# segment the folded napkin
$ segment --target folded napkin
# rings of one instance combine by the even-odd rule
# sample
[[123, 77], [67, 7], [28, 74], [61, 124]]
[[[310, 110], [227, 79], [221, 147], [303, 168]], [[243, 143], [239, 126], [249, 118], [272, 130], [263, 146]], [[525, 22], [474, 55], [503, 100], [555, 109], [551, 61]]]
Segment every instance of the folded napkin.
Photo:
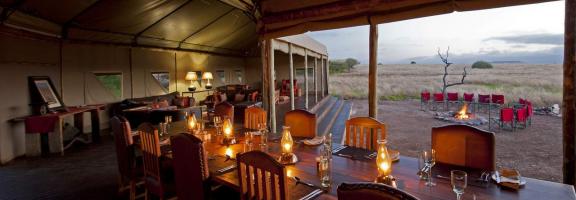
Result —
[[324, 138], [320, 136], [316, 136], [318, 137], [315, 137], [311, 139], [306, 139], [302, 140], [303, 143], [307, 145], [312, 145], [310, 146], [318, 145], [322, 144], [324, 142]]
[[498, 184], [504, 187], [517, 190], [522, 186], [526, 184], [526, 182], [524, 178], [522, 178], [520, 174], [517, 170], [513, 169], [512, 169], [503, 168], [495, 172], [492, 177]]

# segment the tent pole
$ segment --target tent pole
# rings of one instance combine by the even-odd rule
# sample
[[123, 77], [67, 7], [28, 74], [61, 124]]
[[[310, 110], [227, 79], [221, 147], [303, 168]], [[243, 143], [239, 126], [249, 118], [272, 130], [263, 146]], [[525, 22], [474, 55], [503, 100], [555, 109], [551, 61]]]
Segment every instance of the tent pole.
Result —
[[269, 107], [270, 102], [269, 95], [269, 91], [268, 86], [269, 88], [270, 82], [268, 72], [268, 55], [269, 51], [267, 51], [269, 43], [270, 40], [261, 40], [260, 44], [261, 50], [261, 54], [262, 68], [261, 73], [262, 71], [262, 96], [261, 94], [262, 98], [263, 105], [262, 107], [268, 111], [269, 116], [271, 116], [270, 110]]
[[290, 94], [291, 106], [291, 110], [293, 110], [295, 109], [295, 105], [294, 82], [294, 73], [293, 58], [292, 45], [293, 44], [289, 43], [289, 58], [290, 82]]
[[305, 48], [304, 59], [304, 63], [305, 61], [304, 68], [304, 73], [305, 91], [305, 109], [307, 110], [309, 109], [308, 88], [308, 52]]
[[563, 183], [574, 185], [576, 182], [576, 176], [575, 172], [576, 168], [576, 154], [575, 150], [576, 136], [576, 90], [575, 86], [576, 76], [574, 68], [576, 67], [576, 0], [565, 0], [565, 36], [563, 74], [564, 78], [563, 85], [563, 111], [562, 115], [563, 125]]
[[317, 59], [318, 58], [314, 57], [314, 64], [313, 68], [314, 67], [313, 71], [314, 83], [314, 89], [315, 99], [316, 105], [318, 102], [318, 77], [317, 68], [318, 70], [317, 65]]
[[276, 131], [276, 115], [275, 104], [276, 106], [275, 97], [275, 83], [274, 70], [275, 72], [274, 65], [274, 45], [273, 40], [268, 40], [269, 45], [266, 47], [268, 47], [267, 51], [269, 52], [268, 61], [269, 70], [268, 74], [270, 82], [269, 90], [270, 101], [269, 99], [270, 108], [271, 130]]
[[370, 24], [369, 47], [369, 116], [373, 118], [377, 119], [377, 81], [378, 77], [377, 60], [377, 52], [378, 44], [377, 46], [378, 38], [378, 25], [374, 24]]

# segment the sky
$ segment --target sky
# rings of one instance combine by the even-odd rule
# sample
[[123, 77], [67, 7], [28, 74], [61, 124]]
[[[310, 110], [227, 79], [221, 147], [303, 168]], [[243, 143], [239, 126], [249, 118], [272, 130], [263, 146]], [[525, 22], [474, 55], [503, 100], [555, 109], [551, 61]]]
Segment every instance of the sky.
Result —
[[[379, 25], [378, 54], [378, 61], [387, 64], [401, 64], [413, 61], [420, 63], [441, 63], [436, 55], [439, 48], [444, 53], [449, 46], [453, 63], [471, 63], [477, 60], [483, 60], [491, 62], [500, 61], [518, 61], [526, 63], [562, 63], [564, 23], [564, 1], [553, 2], [476, 11], [461, 12], [409, 20]], [[305, 33], [327, 46], [330, 59], [356, 58], [362, 63], [367, 63], [368, 57], [368, 25], [348, 28]]]

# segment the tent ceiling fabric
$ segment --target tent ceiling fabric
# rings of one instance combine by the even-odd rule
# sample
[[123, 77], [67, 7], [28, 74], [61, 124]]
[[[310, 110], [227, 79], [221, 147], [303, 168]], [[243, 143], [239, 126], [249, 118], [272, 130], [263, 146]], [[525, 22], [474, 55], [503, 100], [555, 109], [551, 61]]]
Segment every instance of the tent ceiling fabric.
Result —
[[190, 50], [215, 53], [240, 55], [257, 52], [259, 39], [267, 39], [300, 34], [305, 32], [391, 22], [455, 12], [485, 9], [552, 1], [554, 0], [121, 0], [0, 0], [0, 22], [6, 25], [71, 40], [75, 40]]
[[6, 16], [5, 21], [0, 17], [1, 22], [6, 25], [39, 32], [71, 40], [157, 47], [199, 51], [238, 55], [244, 55], [257, 45], [256, 24], [252, 16], [247, 15], [247, 10], [254, 9], [251, 1], [229, 0], [114, 0], [0, 0], [0, 14]]
[[554, 1], [555, 0], [316, 0], [312, 1], [300, 0], [261, 0], [260, 12], [262, 16], [259, 22], [258, 32], [266, 38], [273, 38], [313, 31], [382, 23], [398, 21], [416, 18], [450, 13], [452, 12], [477, 10]]

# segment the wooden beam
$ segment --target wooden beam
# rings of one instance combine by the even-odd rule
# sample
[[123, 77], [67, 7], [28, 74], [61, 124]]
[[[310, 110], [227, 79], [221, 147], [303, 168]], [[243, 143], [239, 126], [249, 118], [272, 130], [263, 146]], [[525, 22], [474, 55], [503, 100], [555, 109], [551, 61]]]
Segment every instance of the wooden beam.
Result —
[[289, 43], [289, 50], [288, 48], [289, 54], [289, 65], [290, 75], [289, 73], [290, 79], [290, 92], [291, 106], [291, 110], [294, 110], [295, 108], [295, 103], [294, 84], [294, 73], [293, 58], [292, 45], [293, 44]]
[[378, 72], [377, 65], [378, 33], [378, 25], [372, 24], [370, 25], [369, 46], [369, 92], [369, 116], [377, 119], [377, 105], [378, 101], [377, 88]]
[[268, 61], [268, 74], [270, 82], [269, 83], [269, 91], [270, 101], [269, 99], [270, 112], [271, 130], [276, 131], [276, 113], [275, 104], [276, 106], [275, 97], [275, 87], [276, 89], [275, 83], [274, 70], [275, 72], [274, 65], [274, 45], [273, 40], [269, 39], [267, 43], [269, 43], [267, 51], [269, 52]]
[[576, 154], [575, 150], [576, 136], [576, 77], [575, 69], [576, 65], [576, 0], [565, 0], [565, 34], [563, 74], [564, 78], [563, 85], [563, 133], [563, 183], [574, 185], [576, 182]]
[[305, 91], [305, 109], [308, 110], [309, 108], [308, 90], [308, 51], [309, 50], [305, 49], [304, 58], [305, 65], [304, 66], [305, 71], [304, 73]]

